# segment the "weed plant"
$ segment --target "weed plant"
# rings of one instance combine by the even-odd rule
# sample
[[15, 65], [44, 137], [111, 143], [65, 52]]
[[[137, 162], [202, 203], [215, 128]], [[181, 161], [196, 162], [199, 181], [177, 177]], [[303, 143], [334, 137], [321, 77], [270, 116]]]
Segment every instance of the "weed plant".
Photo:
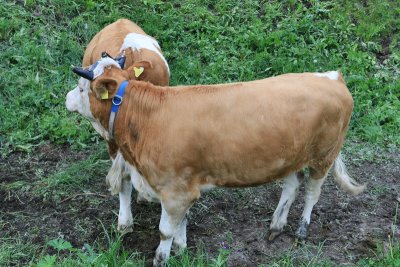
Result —
[[[231, 0], [213, 1], [163, 1], [155, 0], [132, 1], [54, 0], [0, 0], [0, 152], [3, 157], [14, 151], [29, 151], [45, 142], [67, 144], [75, 148], [92, 146], [101, 141], [88, 122], [79, 115], [69, 113], [64, 106], [66, 93], [76, 85], [78, 77], [71, 72], [71, 65], [79, 65], [86, 46], [93, 36], [106, 25], [122, 17], [133, 20], [160, 43], [171, 69], [171, 85], [186, 84], [207, 84], [254, 80], [290, 72], [321, 72], [331, 70], [341, 70], [354, 98], [355, 106], [349, 133], [352, 139], [368, 142], [381, 147], [398, 147], [400, 143], [400, 28], [400, 2], [387, 0], [355, 1], [296, 1], [292, 0], [274, 1]], [[73, 247], [67, 240], [51, 239], [43, 249], [36, 244], [21, 244], [19, 240], [0, 236], [0, 266], [15, 266], [23, 260], [35, 266], [144, 266], [143, 259], [136, 254], [129, 254], [122, 249], [120, 236], [109, 236], [106, 249], [86, 244], [85, 249]], [[30, 191], [50, 201], [59, 201], [71, 194], [77, 187], [106, 172], [103, 150], [86, 160], [58, 168], [53, 174], [28, 183], [16, 181], [4, 186], [7, 190], [16, 189]], [[188, 252], [170, 259], [169, 266], [225, 266], [228, 252], [223, 251], [212, 261], [200, 250], [195, 254]], [[360, 262], [360, 266], [399, 266], [400, 251], [398, 243], [391, 243], [388, 252], [378, 253], [376, 258], [366, 259]], [[329, 262], [319, 263], [313, 258], [301, 263], [292, 255], [287, 255], [271, 266], [329, 266]], [[49, 248], [56, 252], [51, 255], [45, 253]], [[0, 220], [0, 226], [8, 222]]]
[[0, 0], [0, 114], [0, 150], [4, 156], [14, 150], [28, 151], [46, 141], [69, 144], [74, 147], [82, 147], [98, 140], [99, 136], [94, 133], [87, 121], [74, 114], [69, 114], [64, 105], [66, 93], [76, 85], [78, 77], [71, 72], [71, 65], [79, 65], [88, 41], [104, 26], [122, 17], [131, 19], [159, 41], [172, 70], [171, 84], [207, 84], [254, 80], [290, 72], [310, 72], [336, 70], [342, 70], [355, 101], [355, 106], [350, 134], [358, 139], [379, 144], [400, 144], [399, 132], [400, 128], [400, 82], [399, 78], [400, 52], [399, 15], [400, 5], [398, 1], [263, 1], [173, 1], [163, 2], [156, 0], [136, 1], [132, 3], [128, 1], [56, 0], [40, 0], [10, 1]]

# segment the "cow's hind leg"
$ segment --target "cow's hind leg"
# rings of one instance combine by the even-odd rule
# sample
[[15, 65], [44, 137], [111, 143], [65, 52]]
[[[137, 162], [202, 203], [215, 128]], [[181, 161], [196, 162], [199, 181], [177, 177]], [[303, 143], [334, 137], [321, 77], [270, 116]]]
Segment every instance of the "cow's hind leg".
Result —
[[314, 169], [310, 169], [310, 177], [306, 180], [305, 187], [305, 204], [301, 219], [298, 228], [296, 232], [296, 236], [300, 238], [306, 238], [307, 234], [308, 225], [310, 224], [310, 220], [313, 207], [318, 201], [321, 191], [321, 187], [327, 176], [327, 172], [319, 172]]
[[176, 254], [177, 253], [181, 253], [187, 246], [187, 239], [186, 234], [187, 220], [186, 215], [178, 227], [178, 231], [176, 233], [173, 238], [173, 248]]
[[277, 207], [273, 215], [272, 221], [270, 227], [270, 231], [269, 240], [271, 241], [276, 237], [283, 231], [283, 227], [287, 224], [287, 218], [290, 207], [295, 199], [297, 194], [300, 183], [296, 173], [293, 173], [285, 178], [284, 181], [281, 197]]

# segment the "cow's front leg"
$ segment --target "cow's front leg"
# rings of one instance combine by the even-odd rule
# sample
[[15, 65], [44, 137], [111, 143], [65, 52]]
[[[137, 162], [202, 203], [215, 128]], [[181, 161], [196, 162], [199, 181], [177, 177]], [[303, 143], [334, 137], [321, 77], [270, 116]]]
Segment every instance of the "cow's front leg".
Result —
[[171, 250], [173, 239], [176, 238], [175, 244], [180, 248], [186, 248], [186, 220], [185, 215], [190, 206], [193, 201], [186, 201], [178, 197], [180, 196], [175, 196], [175, 199], [161, 201], [162, 210], [159, 228], [160, 232], [160, 243], [156, 251], [155, 256], [153, 263], [154, 266], [165, 266], [166, 262], [169, 257]]
[[132, 230], [133, 222], [133, 218], [131, 210], [131, 199], [132, 185], [130, 180], [128, 179], [123, 179], [122, 182], [122, 186], [121, 191], [119, 194], [119, 200], [120, 204], [118, 220], [118, 231], [120, 231], [124, 233], [131, 232]]

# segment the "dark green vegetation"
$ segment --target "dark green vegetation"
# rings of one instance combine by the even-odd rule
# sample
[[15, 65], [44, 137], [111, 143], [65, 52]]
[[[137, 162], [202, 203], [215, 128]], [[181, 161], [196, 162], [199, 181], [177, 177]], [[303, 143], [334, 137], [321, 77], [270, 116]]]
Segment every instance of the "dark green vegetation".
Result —
[[[0, 0], [0, 150], [1, 154], [0, 187], [0, 201], [5, 203], [0, 212], [0, 266], [36, 263], [40, 266], [51, 266], [54, 261], [64, 266], [89, 265], [130, 266], [141, 265], [142, 256], [133, 253], [131, 248], [125, 250], [118, 235], [107, 234], [109, 226], [116, 218], [115, 214], [84, 213], [78, 204], [82, 197], [93, 210], [106, 210], [117, 205], [115, 201], [111, 204], [102, 180], [109, 165], [103, 145], [99, 151], [86, 150], [99, 147], [102, 141], [86, 120], [67, 112], [64, 106], [65, 94], [76, 85], [77, 78], [70, 70], [70, 66], [80, 64], [87, 42], [103, 27], [121, 17], [130, 18], [158, 40], [171, 67], [171, 84], [205, 84], [252, 80], [292, 72], [342, 70], [355, 102], [354, 114], [349, 134], [355, 142], [349, 145], [354, 166], [362, 166], [371, 159], [387, 165], [387, 158], [377, 159], [381, 151], [376, 152], [376, 145], [397, 151], [400, 141], [400, 2], [387, 0], [357, 1], [193, 1], [159, 1], [25, 0], [10, 1]], [[359, 262], [364, 266], [400, 266], [399, 247], [392, 238], [373, 248], [377, 254]], [[81, 212], [83, 217], [67, 220], [56, 227], [70, 225], [75, 234], [96, 242], [81, 249], [82, 243], [73, 244], [62, 243], [59, 229], [45, 230], [38, 221], [50, 221], [54, 213], [62, 219]], [[212, 260], [193, 249], [198, 266], [212, 265], [219, 266], [225, 262], [227, 251], [215, 252]], [[298, 255], [288, 253], [276, 261], [279, 266], [299, 265]], [[33, 218], [30, 213], [17, 211], [11, 206], [20, 203], [41, 210]], [[107, 221], [95, 236], [86, 236], [87, 230], [99, 225], [97, 216]], [[388, 194], [387, 185], [371, 186], [373, 195], [384, 196]], [[389, 157], [393, 167], [398, 165], [398, 153], [389, 152]], [[316, 257], [306, 258], [303, 264], [318, 264], [318, 247]], [[13, 218], [20, 222], [33, 221], [33, 226], [13, 225]], [[194, 259], [185, 254], [180, 260], [187, 263]], [[57, 210], [54, 203], [66, 203], [64, 209]], [[151, 234], [154, 246], [158, 235], [155, 229]], [[33, 151], [49, 158], [25, 154]], [[140, 222], [157, 226], [157, 220]], [[72, 152], [68, 147], [78, 150], [84, 148], [86, 152]], [[390, 214], [396, 227], [397, 210], [396, 215]], [[365, 148], [365, 141], [374, 145]], [[17, 229], [26, 229], [26, 234]], [[39, 217], [42, 213], [49, 217]]]
[[77, 78], [70, 70], [70, 65], [79, 65], [88, 41], [104, 26], [122, 17], [133, 19], [149, 34], [158, 39], [170, 64], [172, 72], [171, 85], [182, 84], [215, 83], [252, 80], [290, 72], [341, 70], [354, 97], [355, 105], [351, 134], [362, 140], [376, 142], [380, 144], [400, 143], [400, 90], [400, 67], [399, 1], [303, 1], [239, 1], [205, 1], [201, 4], [197, 1], [167, 1], [135, 1], [135, 5], [127, 1], [82, 1], [48, 0], [2, 1], [0, 7], [0, 49], [1, 53], [0, 72], [0, 112], [1, 152], [6, 154], [15, 150], [28, 150], [46, 140], [78, 146], [84, 146], [99, 139], [83, 120], [79, 127], [64, 107], [65, 95], [77, 82]]

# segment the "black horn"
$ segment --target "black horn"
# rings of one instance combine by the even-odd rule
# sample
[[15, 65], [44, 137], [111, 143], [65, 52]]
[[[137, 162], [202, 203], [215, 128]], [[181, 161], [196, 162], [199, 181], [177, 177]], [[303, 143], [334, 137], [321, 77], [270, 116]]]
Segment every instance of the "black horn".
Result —
[[92, 70], [89, 70], [78, 67], [73, 67], [72, 71], [78, 75], [84, 78], [92, 81], [94, 76], [94, 74]]
[[104, 50], [101, 54], [101, 57], [104, 58], [108, 57], [113, 59], [118, 63], [122, 70], [124, 67], [126, 58], [124, 54], [121, 55], [116, 57], [117, 58], [112, 58], [111, 55], [110, 55], [105, 51]]
[[119, 56], [113, 59], [119, 64], [119, 65], [121, 68], [122, 69], [124, 68], [126, 57], [125, 55], [120, 55], [122, 56]]
[[101, 57], [104, 58], [108, 57], [113, 58], [105, 51], [104, 50], [101, 54]]

